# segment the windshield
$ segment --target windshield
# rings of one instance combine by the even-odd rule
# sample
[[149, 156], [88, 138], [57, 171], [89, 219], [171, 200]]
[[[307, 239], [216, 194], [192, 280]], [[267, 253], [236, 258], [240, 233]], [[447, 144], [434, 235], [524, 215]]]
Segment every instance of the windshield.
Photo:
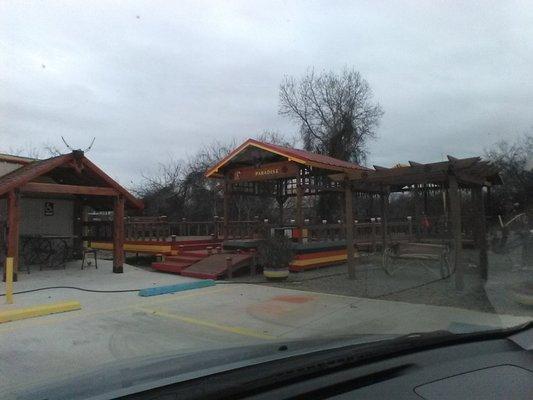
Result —
[[15, 397], [25, 389], [97, 371], [116, 371], [114, 362], [134, 370], [157, 359], [158, 369], [148, 369], [153, 380], [177, 372], [175, 356], [183, 373], [283, 352], [288, 343], [300, 349], [382, 340], [408, 334], [441, 331], [457, 334], [516, 327], [533, 320], [533, 138], [531, 65], [532, 7], [524, 4], [401, 4], [294, 2], [22, 2], [6, 0], [0, 4], [0, 262], [5, 282], [0, 285], [0, 390]]

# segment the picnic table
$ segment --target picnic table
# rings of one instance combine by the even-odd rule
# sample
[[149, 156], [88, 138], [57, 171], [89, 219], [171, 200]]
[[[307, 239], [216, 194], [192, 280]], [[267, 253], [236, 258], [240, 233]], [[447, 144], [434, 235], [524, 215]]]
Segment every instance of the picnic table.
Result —
[[41, 234], [37, 235], [21, 235], [22, 258], [29, 274], [30, 272], [30, 265], [39, 265], [41, 271], [45, 266], [52, 268], [62, 266], [64, 269], [72, 247], [70, 242], [78, 237], [73, 235], [52, 235]]

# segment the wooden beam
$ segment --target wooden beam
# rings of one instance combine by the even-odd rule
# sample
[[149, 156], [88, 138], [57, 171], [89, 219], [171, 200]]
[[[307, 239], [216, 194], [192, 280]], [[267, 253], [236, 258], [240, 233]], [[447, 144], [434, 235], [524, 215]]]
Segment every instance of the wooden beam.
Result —
[[355, 255], [354, 246], [354, 237], [353, 226], [354, 222], [353, 215], [352, 190], [350, 183], [347, 179], [345, 182], [345, 217], [346, 237], [347, 255], [348, 277], [349, 279], [354, 280], [356, 277]]
[[474, 176], [467, 173], [461, 171], [457, 171], [455, 174], [459, 181], [462, 183], [467, 185], [480, 186], [484, 185], [487, 181], [482, 177]]
[[73, 219], [73, 234], [75, 237], [73, 240], [73, 250], [72, 252], [74, 257], [83, 257], [83, 239], [84, 234], [83, 230], [84, 228], [83, 211], [84, 207], [82, 203], [79, 199], [74, 200]]
[[302, 208], [303, 192], [302, 171], [300, 171], [297, 178], [296, 199], [296, 225], [299, 232], [298, 238], [298, 242], [302, 243], [303, 239], [303, 213]]
[[[447, 174], [451, 168], [455, 170], [459, 170], [466, 172], [471, 172], [467, 169], [475, 166], [480, 161], [480, 157], [474, 157], [462, 159], [456, 159], [450, 156], [450, 161], [424, 164], [418, 164], [403, 168], [387, 168], [375, 166], [375, 171], [370, 170], [362, 171], [359, 178], [353, 176], [348, 173], [348, 177], [353, 180], [363, 182], [376, 182], [387, 185], [398, 184], [410, 184], [430, 182], [433, 180], [440, 182], [447, 182]], [[401, 179], [401, 183], [395, 180]]]
[[11, 257], [13, 260], [13, 281], [17, 281], [17, 277], [19, 260], [19, 239], [20, 217], [20, 196], [14, 189], [8, 193], [7, 200], [7, 223], [8, 227], [6, 257]]
[[450, 215], [453, 244], [453, 257], [455, 273], [455, 281], [456, 289], [460, 291], [464, 290], [464, 266], [462, 262], [462, 241], [461, 218], [461, 209], [458, 184], [457, 179], [454, 175], [449, 175], [448, 191], [450, 206]]
[[228, 240], [229, 236], [229, 204], [230, 196], [231, 184], [228, 177], [225, 177], [223, 188], [223, 239], [224, 241]]
[[457, 158], [450, 155], [447, 155], [447, 159], [452, 163], [456, 162], [457, 161], [459, 160]]
[[102, 196], [114, 196], [118, 195], [117, 190], [107, 187], [81, 186], [49, 183], [33, 182], [29, 182], [20, 188], [22, 192], [31, 193], [61, 194], [83, 195]]
[[139, 209], [144, 209], [144, 203], [139, 199], [135, 197], [122, 187], [97, 166], [88, 159], [84, 157], [81, 160], [82, 165], [87, 168], [95, 174], [101, 179], [110, 187], [114, 188], [124, 196], [125, 196], [128, 201], [128, 203]]
[[472, 157], [460, 159], [453, 157], [448, 155], [447, 157], [452, 167], [457, 168], [469, 168], [481, 161], [481, 157]]
[[29, 182], [37, 177], [41, 176], [62, 165], [72, 159], [72, 154], [67, 154], [56, 157], [33, 164], [29, 164], [26, 170], [21, 169], [16, 171], [16, 178], [5, 182], [0, 188], [0, 195], [1, 195], [17, 188]]
[[124, 198], [122, 195], [115, 197], [114, 203], [113, 228], [113, 273], [123, 273], [124, 255], [124, 208], [125, 202]]
[[420, 238], [422, 234], [421, 226], [422, 216], [421, 209], [420, 204], [421, 206], [420, 197], [421, 199], [419, 185], [414, 185], [413, 193], [414, 203], [413, 219], [415, 224], [415, 234], [417, 239], [421, 239]]

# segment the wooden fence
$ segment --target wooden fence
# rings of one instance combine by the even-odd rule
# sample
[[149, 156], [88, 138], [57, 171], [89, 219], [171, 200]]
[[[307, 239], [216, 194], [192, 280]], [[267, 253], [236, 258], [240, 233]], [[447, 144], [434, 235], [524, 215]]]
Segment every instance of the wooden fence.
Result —
[[[125, 219], [125, 234], [126, 240], [136, 241], [165, 241], [170, 240], [172, 236], [183, 237], [202, 237], [213, 236], [219, 238], [223, 237], [224, 229], [223, 221], [219, 219], [212, 221], [168, 221], [163, 217], [137, 217]], [[428, 223], [422, 223], [421, 218], [417, 221], [407, 218], [400, 220], [393, 220], [388, 222], [388, 240], [442, 239], [450, 236], [448, 225], [443, 217], [427, 217]], [[268, 235], [272, 228], [279, 228], [278, 224], [273, 224], [266, 220], [252, 220], [248, 221], [229, 221], [228, 226], [228, 237], [236, 239], [264, 237]], [[312, 224], [307, 223], [303, 226], [308, 232], [309, 240], [322, 241], [341, 240], [345, 238], [345, 223], [334, 223]], [[370, 243], [374, 245], [382, 240], [382, 225], [379, 218], [373, 218], [369, 221], [354, 223], [354, 236], [358, 242]], [[107, 241], [111, 240], [113, 225], [111, 220], [91, 220], [84, 223], [84, 240], [98, 240]], [[465, 215], [463, 225], [463, 238], [471, 238], [473, 222], [469, 222], [469, 217]], [[295, 228], [294, 224], [286, 224], [286, 228]]]

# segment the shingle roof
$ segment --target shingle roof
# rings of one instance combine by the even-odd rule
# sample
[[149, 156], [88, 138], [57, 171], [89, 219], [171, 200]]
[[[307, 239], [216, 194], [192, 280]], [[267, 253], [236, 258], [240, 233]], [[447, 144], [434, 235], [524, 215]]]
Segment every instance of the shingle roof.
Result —
[[[60, 166], [66, 164], [75, 159], [74, 153], [70, 153], [42, 160], [31, 162], [0, 177], [0, 196], [12, 190], [20, 187], [38, 177], [46, 174]], [[141, 200], [136, 198], [124, 188], [110, 177], [83, 155], [81, 159], [84, 166], [93, 172], [102, 181], [107, 185], [115, 189], [124, 196], [127, 202], [133, 207], [142, 209], [144, 206]]]
[[354, 163], [315, 153], [299, 149], [285, 147], [253, 139], [248, 139], [206, 172], [207, 177], [217, 174], [218, 170], [247, 148], [253, 146], [285, 157], [290, 160], [303, 165], [307, 165], [333, 171], [347, 172], [357, 170], [367, 170], [367, 168]]
[[28, 157], [19, 156], [1, 153], [0, 154], [0, 162], [5, 162], [19, 164], [27, 164], [31, 162], [36, 161], [36, 159]]
[[27, 183], [33, 179], [44, 174], [65, 163], [72, 159], [72, 154], [66, 154], [47, 159], [31, 162], [0, 177], [0, 195], [4, 194]]

